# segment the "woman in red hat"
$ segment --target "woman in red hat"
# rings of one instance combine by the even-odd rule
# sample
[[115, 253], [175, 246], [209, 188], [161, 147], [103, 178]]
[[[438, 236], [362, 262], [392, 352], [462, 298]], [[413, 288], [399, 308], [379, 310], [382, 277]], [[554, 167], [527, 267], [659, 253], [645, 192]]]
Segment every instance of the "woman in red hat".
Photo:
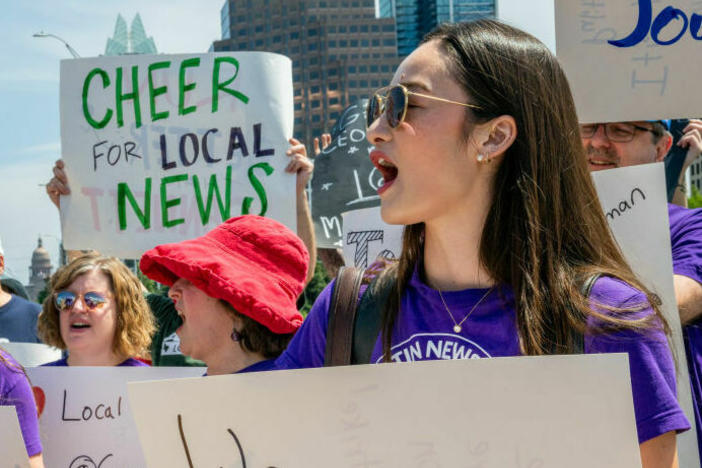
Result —
[[141, 259], [140, 268], [146, 276], [170, 287], [169, 295], [175, 304], [175, 310], [182, 320], [182, 324], [176, 331], [180, 339], [180, 348], [184, 354], [203, 361], [208, 366], [207, 375], [215, 375], [270, 370], [274, 369], [274, 359], [280, 355], [302, 322], [296, 302], [304, 287], [309, 258], [305, 245], [293, 232], [277, 221], [259, 216], [247, 215], [230, 219], [202, 237], [177, 243], [158, 246], [146, 252]]

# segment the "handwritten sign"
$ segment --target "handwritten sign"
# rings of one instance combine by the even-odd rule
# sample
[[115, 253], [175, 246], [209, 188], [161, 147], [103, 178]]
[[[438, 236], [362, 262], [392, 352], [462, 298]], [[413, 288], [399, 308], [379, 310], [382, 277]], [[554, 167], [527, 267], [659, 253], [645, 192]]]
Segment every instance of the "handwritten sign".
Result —
[[380, 256], [390, 259], [399, 258], [401, 252], [403, 225], [389, 225], [384, 223], [380, 215], [380, 209], [376, 207], [342, 213], [343, 223], [343, 254], [346, 265], [364, 269], [371, 263]]
[[[663, 162], [596, 172], [592, 174], [604, 212], [621, 249], [633, 270], [645, 285], [662, 299], [662, 312], [672, 329], [672, 346], [678, 361], [677, 387], [678, 399], [690, 422], [695, 420], [693, 410], [686, 357], [675, 295], [671, 257], [671, 248], [667, 206], [666, 186]], [[678, 436], [678, 449], [681, 466], [700, 466], [694, 423], [692, 429]]]
[[702, 96], [690, 90], [696, 89], [698, 77], [702, 72], [702, 62], [690, 57], [699, 57], [702, 47], [702, 2], [698, 0], [677, 0], [669, 2], [654, 2], [650, 0], [623, 1], [607, 0], [556, 0], [555, 6], [557, 55], [568, 77], [581, 122], [596, 122], [693, 117], [698, 116], [702, 105]]
[[125, 467], [146, 467], [126, 391], [126, 382], [135, 381], [201, 376], [203, 372], [202, 368], [184, 368], [70, 367], [36, 367], [26, 369], [33, 386], [40, 416], [40, 433], [44, 450], [43, 455], [46, 466], [77, 468], [85, 466], [100, 468]]
[[31, 367], [58, 360], [62, 358], [62, 352], [58, 349], [44, 344], [36, 343], [23, 343], [9, 342], [2, 345], [15, 359], [18, 363], [25, 367]]
[[27, 452], [25, 447], [20, 429], [15, 406], [0, 406], [0, 452], [2, 455], [3, 466], [18, 468], [29, 468], [29, 462]]
[[178, 241], [203, 234], [230, 217], [248, 213], [268, 216], [296, 229], [294, 176], [283, 172], [289, 160], [285, 155], [293, 123], [293, 101], [290, 60], [284, 56], [268, 53], [241, 52], [192, 55], [140, 55], [68, 60], [61, 61], [61, 124], [62, 152], [71, 186], [71, 195], [61, 199], [62, 235], [67, 249], [95, 248], [105, 253], [122, 257], [137, 257], [146, 250], [158, 244]]
[[399, 466], [404, 467], [443, 466], [490, 466], [509, 467], [566, 466], [573, 468], [599, 466], [640, 467], [627, 355], [610, 355], [501, 358], [481, 360], [431, 361], [271, 372], [176, 381], [129, 384], [129, 395], [149, 467], [241, 466], [286, 468], [307, 467]]
[[372, 147], [366, 139], [365, 128], [365, 111], [366, 99], [346, 108], [332, 130], [332, 143], [315, 158], [315, 169], [311, 185], [311, 206], [317, 244], [321, 248], [336, 248], [342, 246], [342, 212], [380, 205], [377, 189], [383, 182], [383, 178], [370, 161], [369, 156]]

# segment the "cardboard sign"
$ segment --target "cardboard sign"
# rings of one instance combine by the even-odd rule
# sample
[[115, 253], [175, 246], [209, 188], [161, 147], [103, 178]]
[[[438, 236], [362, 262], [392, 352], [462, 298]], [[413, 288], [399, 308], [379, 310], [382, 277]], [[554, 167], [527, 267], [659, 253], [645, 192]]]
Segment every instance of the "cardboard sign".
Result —
[[15, 407], [11, 406], [0, 406], [0, 453], [2, 457], [3, 466], [18, 468], [29, 468], [28, 456], [22, 436]]
[[368, 156], [373, 147], [366, 141], [365, 126], [365, 108], [367, 100], [363, 100], [346, 108], [332, 131], [332, 143], [315, 158], [315, 168], [311, 186], [311, 206], [317, 245], [322, 248], [336, 248], [342, 246], [342, 212], [380, 205], [377, 189], [383, 184], [383, 177], [372, 164]]
[[2, 345], [5, 350], [11, 354], [18, 363], [25, 367], [31, 367], [38, 366], [43, 364], [61, 359], [62, 355], [61, 350], [41, 343], [23, 343], [9, 342]]
[[483, 360], [432, 361], [269, 372], [164, 382], [129, 383], [129, 395], [149, 467], [186, 468], [204, 466], [295, 468], [373, 466], [420, 467], [424, 466], [557, 467], [640, 467], [627, 358], [626, 354], [608, 355], [499, 358]]
[[594, 172], [593, 177], [600, 201], [613, 233], [627, 261], [642, 282], [662, 299], [661, 310], [672, 330], [672, 346], [678, 361], [677, 386], [678, 400], [692, 426], [691, 430], [679, 435], [677, 439], [680, 466], [700, 466], [689, 377], [673, 280], [670, 234], [668, 218], [665, 175], [662, 162]]
[[702, 3], [698, 0], [678, 0], [671, 2], [605, 0], [591, 1], [556, 0], [555, 6], [557, 55], [567, 75], [574, 97], [580, 122], [626, 121], [692, 117], [698, 116], [702, 107], [702, 95], [691, 91], [697, 88], [698, 78], [702, 72], [702, 61], [696, 59], [702, 51]]
[[61, 61], [61, 126], [62, 152], [72, 194], [61, 199], [62, 238], [67, 249], [96, 249], [106, 254], [133, 259], [157, 244], [180, 241], [202, 235], [228, 218], [248, 213], [269, 216], [296, 230], [295, 176], [283, 172], [289, 161], [285, 154], [293, 124], [293, 98], [290, 59], [271, 53], [240, 52], [191, 55], [135, 55], [65, 60]]
[[399, 258], [401, 252], [403, 225], [389, 225], [384, 223], [380, 215], [380, 207], [375, 207], [343, 213], [343, 254], [346, 265], [364, 269], [371, 263], [380, 256], [390, 259]]
[[39, 412], [40, 434], [44, 450], [43, 456], [46, 467], [64, 467], [75, 468], [83, 466], [108, 468], [113, 467], [146, 467], [126, 391], [126, 382], [135, 381], [201, 376], [203, 368], [95, 367], [36, 367], [25, 369], [32, 383]]

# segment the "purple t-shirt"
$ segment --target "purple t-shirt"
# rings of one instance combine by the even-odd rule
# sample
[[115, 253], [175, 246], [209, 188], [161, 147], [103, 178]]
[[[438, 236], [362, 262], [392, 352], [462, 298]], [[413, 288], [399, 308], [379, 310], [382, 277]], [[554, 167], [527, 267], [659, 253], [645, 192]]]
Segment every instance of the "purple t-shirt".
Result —
[[0, 405], [15, 405], [20, 427], [27, 452], [30, 457], [42, 453], [42, 448], [38, 426], [37, 408], [31, 386], [27, 378], [17, 363], [10, 354], [0, 349], [0, 354], [5, 361], [0, 360]]
[[[149, 365], [143, 362], [133, 358], [129, 358], [116, 366], [130, 366], [135, 367], [144, 366], [149, 367]], [[67, 357], [59, 360], [43, 364], [41, 366], [68, 366], [67, 361]]]
[[[669, 216], [673, 270], [676, 275], [686, 276], [702, 284], [702, 209], [688, 209], [669, 204]], [[699, 451], [702, 455], [702, 319], [699, 319], [683, 328], [683, 332], [689, 371], [697, 431]]]
[[[402, 298], [401, 309], [392, 332], [391, 359], [397, 362], [444, 359], [474, 359], [520, 355], [514, 299], [510, 288], [502, 287], [488, 295], [463, 323], [461, 333], [453, 332], [454, 324], [442, 303], [437, 291], [424, 284], [416, 270]], [[643, 335], [628, 331], [605, 335], [585, 336], [585, 353], [605, 353], [626, 352], [629, 356], [630, 368], [639, 443], [668, 432], [688, 430], [690, 426], [676, 399], [675, 367], [664, 333], [656, 327]], [[320, 294], [310, 313], [284, 353], [275, 361], [279, 369], [290, 369], [323, 366], [332, 283]], [[592, 303], [624, 308], [647, 303], [645, 295], [627, 284], [609, 277], [602, 277], [596, 281], [590, 296]], [[486, 289], [471, 289], [443, 293], [444, 299], [459, 323], [487, 291]], [[375, 363], [382, 361], [382, 342], [378, 338], [370, 362]], [[636, 314], [640, 316], [653, 312], [649, 307]], [[601, 308], [600, 313], [609, 313]]]

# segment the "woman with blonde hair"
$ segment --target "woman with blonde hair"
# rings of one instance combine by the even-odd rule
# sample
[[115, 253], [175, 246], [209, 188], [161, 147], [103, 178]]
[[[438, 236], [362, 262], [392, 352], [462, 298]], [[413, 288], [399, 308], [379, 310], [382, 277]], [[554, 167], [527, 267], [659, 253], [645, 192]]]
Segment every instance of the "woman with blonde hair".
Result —
[[95, 254], [88, 254], [77, 258], [56, 272], [51, 278], [50, 293], [45, 300], [38, 321], [39, 336], [44, 343], [68, 351], [68, 357], [45, 365], [54, 366], [142, 366], [147, 365], [133, 357], [147, 350], [155, 329], [154, 320], [145, 299], [140, 281], [119, 259]]

